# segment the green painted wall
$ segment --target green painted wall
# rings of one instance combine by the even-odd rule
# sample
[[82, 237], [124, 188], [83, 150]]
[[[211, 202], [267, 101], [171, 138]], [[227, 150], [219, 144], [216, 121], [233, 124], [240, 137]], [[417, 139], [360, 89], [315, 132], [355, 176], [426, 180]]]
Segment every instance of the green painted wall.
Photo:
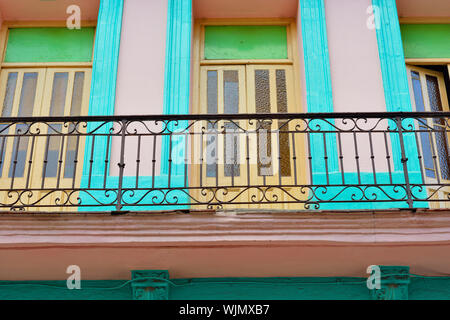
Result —
[[403, 24], [401, 27], [401, 31], [404, 50], [405, 58], [450, 58], [450, 24]]
[[[366, 285], [366, 278], [333, 278], [215, 278], [193, 279], [170, 279], [171, 284], [169, 290], [169, 299], [200, 300], [222, 299], [227, 300], [253, 299], [270, 300], [288, 300], [292, 299], [299, 300], [371, 300], [371, 295]], [[77, 299], [84, 300], [113, 300], [117, 299], [124, 300], [132, 299], [131, 281], [110, 280], [108, 281], [81, 281], [81, 290], [67, 290], [65, 281], [0, 281], [0, 300], [38, 300], [42, 299], [67, 300]], [[429, 300], [450, 299], [450, 277], [412, 277], [408, 289], [409, 300]]]
[[66, 28], [10, 28], [5, 58], [5, 62], [88, 62], [92, 61], [92, 56], [95, 30], [94, 26], [77, 30], [70, 30]]
[[285, 26], [205, 26], [205, 38], [204, 59], [218, 59], [222, 60], [235, 59], [288, 59], [287, 46], [287, 32]]

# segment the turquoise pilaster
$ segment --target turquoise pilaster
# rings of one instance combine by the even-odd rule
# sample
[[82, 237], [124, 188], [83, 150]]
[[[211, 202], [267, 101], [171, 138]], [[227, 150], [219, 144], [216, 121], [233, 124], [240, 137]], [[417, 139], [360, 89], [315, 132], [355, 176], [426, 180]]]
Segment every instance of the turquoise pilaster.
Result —
[[[117, 75], [123, 10], [123, 0], [101, 0], [99, 10], [96, 33], [92, 72], [91, 86], [89, 108], [89, 115], [97, 116], [100, 115], [113, 115], [115, 104]], [[106, 139], [97, 137], [95, 143], [95, 152], [92, 156], [93, 161], [92, 172], [92, 177], [103, 176], [106, 156]], [[92, 145], [92, 137], [86, 138], [86, 147], [84, 161], [82, 184], [84, 187], [87, 182], [90, 169], [89, 165], [91, 158], [90, 146]], [[96, 124], [88, 125], [88, 132], [97, 126]], [[104, 128], [105, 133], [107, 128]], [[99, 148], [103, 145], [105, 147]]]
[[[373, 7], [379, 12], [374, 16], [379, 19], [376, 30], [380, 62], [385, 96], [386, 108], [388, 112], [413, 112], [410, 97], [404, 54], [397, 8], [395, 0], [373, 0]], [[410, 182], [413, 184], [422, 184], [422, 179], [420, 175], [420, 164], [418, 158], [417, 142], [414, 134], [405, 132], [404, 137], [406, 158], [408, 159], [407, 164]], [[403, 170], [401, 159], [401, 148], [398, 134], [390, 134], [392, 149], [394, 170], [398, 172]], [[414, 128], [414, 123], [412, 119], [403, 120], [403, 129]], [[418, 192], [414, 194], [419, 197], [427, 197], [424, 193], [418, 189], [414, 189]], [[393, 123], [392, 128], [397, 126]]]
[[[300, 9], [304, 59], [307, 102], [307, 111], [310, 113], [333, 113], [333, 108], [331, 78], [326, 25], [324, 0], [299, 0]], [[324, 175], [326, 171], [331, 172], [335, 172], [339, 170], [337, 158], [337, 147], [335, 135], [327, 134], [325, 143], [323, 133], [316, 134], [311, 134], [311, 139], [310, 143], [311, 147], [313, 179], [313, 184], [322, 183], [326, 183]], [[311, 129], [320, 132], [329, 128], [329, 125], [323, 121], [318, 120], [311, 122]], [[325, 160], [327, 156], [327, 169]]]
[[[192, 0], [168, 0], [168, 7], [167, 28], [166, 49], [165, 78], [164, 91], [164, 114], [189, 114], [190, 88], [191, 48], [192, 26]], [[180, 157], [185, 158], [185, 136], [173, 136], [172, 141], [172, 159]], [[169, 138], [163, 141], [163, 149], [161, 163], [161, 174], [169, 174]], [[183, 163], [172, 163], [170, 170], [170, 174], [175, 176], [184, 175], [184, 167]], [[183, 131], [187, 124], [183, 122], [181, 123], [169, 123], [168, 129], [171, 131]]]
[[[113, 115], [115, 104], [117, 75], [123, 10], [123, 0], [101, 0], [100, 3], [96, 32], [93, 61], [89, 107], [89, 115], [95, 116], [102, 115]], [[109, 168], [105, 168], [106, 165], [105, 160], [110, 156], [106, 154], [107, 152], [107, 137], [96, 136], [93, 153], [91, 148], [94, 141], [92, 136], [87, 136], [84, 153], [83, 169], [80, 188], [85, 189], [101, 186], [105, 172], [109, 172]], [[93, 199], [90, 194], [80, 193], [80, 200], [83, 204], [92, 203]], [[99, 124], [97, 123], [89, 123], [87, 127], [88, 133], [94, 130]], [[106, 133], [109, 128], [104, 126], [95, 133]], [[88, 208], [80, 208], [79, 211], [92, 210]], [[105, 206], [104, 210], [109, 210]]]

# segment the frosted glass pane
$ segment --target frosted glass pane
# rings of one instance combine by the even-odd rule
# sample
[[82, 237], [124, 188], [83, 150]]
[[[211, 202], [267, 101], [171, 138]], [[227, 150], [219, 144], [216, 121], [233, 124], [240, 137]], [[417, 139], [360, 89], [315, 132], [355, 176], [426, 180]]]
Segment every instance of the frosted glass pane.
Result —
[[439, 159], [441, 175], [442, 179], [450, 180], [450, 177], [449, 156], [447, 136], [445, 132], [442, 128], [443, 127], [435, 126], [435, 129], [440, 131], [435, 133], [436, 143], [437, 150]]
[[[32, 116], [35, 101], [37, 84], [38, 77], [38, 73], [32, 72], [34, 73], [25, 73], [23, 79], [22, 89], [20, 98], [18, 114], [19, 117], [27, 117]], [[19, 143], [19, 138], [14, 138], [13, 151], [10, 164], [9, 177], [24, 177], [25, 163], [27, 157], [27, 153], [29, 141], [29, 138], [21, 136]], [[20, 133], [23, 134], [27, 130], [27, 126], [23, 125], [16, 125], [16, 133]], [[14, 165], [16, 158], [17, 156], [17, 161]]]
[[85, 77], [85, 73], [83, 72], [76, 72], [75, 74], [73, 91], [70, 114], [73, 116], [80, 116], [82, 107], [83, 90]]
[[16, 89], [18, 74], [17, 72], [13, 72], [8, 74], [8, 78], [7, 82], [5, 95], [2, 112], [2, 117], [9, 117], [11, 116], [14, 98], [15, 93]]
[[[48, 143], [47, 160], [47, 164], [45, 168], [45, 177], [56, 177], [57, 175], [59, 163], [59, 159], [61, 144], [62, 137], [54, 135], [48, 137]], [[52, 124], [54, 131], [52, 132], [61, 131], [62, 129], [62, 125], [58, 124]]]
[[270, 89], [269, 74], [269, 70], [255, 70], [255, 104], [257, 113], [270, 113]]
[[[427, 132], [422, 132], [421, 131], [420, 136], [422, 147], [423, 156], [425, 169], [426, 169], [426, 175], [431, 178], [436, 178], [435, 174], [435, 170], [434, 163], [432, 156], [431, 137], [429, 133]], [[420, 130], [425, 130], [428, 128], [420, 126], [422, 127], [419, 127]]]
[[412, 73], [411, 71], [414, 96], [416, 107], [416, 111], [421, 112], [425, 111], [424, 101], [423, 96], [422, 88], [420, 80], [420, 77], [418, 73], [413, 71]]
[[64, 110], [67, 90], [68, 80], [68, 73], [55, 73], [53, 83], [52, 96], [49, 115], [52, 116], [64, 116]]
[[[240, 176], [240, 167], [238, 163], [239, 159], [239, 138], [237, 128], [235, 124], [230, 122], [225, 124], [226, 130], [224, 152], [225, 157], [224, 176]], [[226, 70], [224, 73], [224, 114], [239, 114], [239, 92], [238, 71], [232, 70]]]
[[235, 114], [239, 113], [239, 90], [238, 75], [238, 71], [228, 70], [224, 72], [224, 114]]
[[[207, 114], [217, 114], [218, 104], [218, 78], [217, 71], [207, 71]], [[215, 159], [217, 155], [217, 135], [213, 134], [207, 135], [206, 148], [207, 152], [206, 157], [206, 173], [207, 177], [215, 177], [217, 173], [216, 170], [216, 161]], [[208, 122], [208, 130], [212, 131], [214, 128], [212, 124]]]
[[35, 101], [38, 73], [25, 73], [24, 75], [21, 96], [19, 106], [18, 116], [21, 117], [32, 116]]
[[[261, 176], [268, 176], [272, 175], [271, 146], [271, 124], [264, 121], [261, 125], [257, 140], [258, 144], [258, 174]], [[255, 70], [255, 107], [257, 113], [271, 113], [270, 98], [270, 89], [269, 70]]]
[[[73, 92], [70, 112], [71, 116], [80, 116], [82, 108], [83, 92], [85, 77], [85, 72], [76, 72], [75, 74]], [[64, 162], [64, 178], [75, 178], [75, 161], [77, 157], [77, 137], [72, 136], [67, 138], [67, 147]], [[74, 128], [72, 124], [69, 125], [69, 131], [72, 131]]]

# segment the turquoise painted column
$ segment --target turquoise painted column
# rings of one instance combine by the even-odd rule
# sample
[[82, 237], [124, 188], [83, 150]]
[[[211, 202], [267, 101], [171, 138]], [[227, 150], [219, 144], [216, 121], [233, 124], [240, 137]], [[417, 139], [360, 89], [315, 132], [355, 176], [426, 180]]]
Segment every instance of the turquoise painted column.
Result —
[[[121, 31], [122, 26], [123, 0], [101, 0], [99, 10], [96, 33], [93, 62], [90, 98], [89, 107], [89, 115], [113, 115], [115, 103], [117, 74]], [[87, 137], [84, 158], [83, 174], [82, 178], [81, 187], [86, 189], [88, 182], [91, 169], [93, 185], [102, 178], [105, 170], [106, 148], [106, 138], [97, 137], [95, 141], [95, 153], [91, 155], [91, 148], [93, 141], [92, 137]], [[97, 124], [88, 124], [88, 132], [97, 126]], [[93, 165], [90, 169], [90, 164], [91, 157], [92, 155]], [[106, 128], [101, 132], [106, 132]]]
[[[413, 112], [410, 97], [404, 54], [397, 9], [395, 0], [373, 0], [374, 9], [379, 12], [374, 16], [379, 19], [376, 24], [377, 39], [384, 89], [387, 112]], [[410, 182], [413, 184], [422, 184], [422, 179], [420, 173], [420, 164], [418, 158], [418, 153], [416, 140], [414, 134], [410, 133], [404, 133], [405, 151], [408, 160], [407, 164]], [[391, 134], [392, 151], [393, 155], [394, 170], [398, 172], [403, 172], [401, 157], [401, 148], [398, 134]], [[414, 127], [413, 121], [408, 119], [403, 122], [403, 128]], [[426, 197], [425, 193], [416, 188], [417, 192], [413, 194], [420, 197]], [[394, 129], [395, 124], [391, 125]]]
[[[309, 113], [333, 113], [333, 108], [331, 78], [328, 47], [324, 1], [322, 0], [299, 0], [302, 32], [307, 98], [307, 108]], [[325, 176], [325, 172], [337, 172], [339, 169], [337, 157], [337, 151], [336, 136], [332, 134], [326, 134], [326, 143], [324, 143], [324, 138], [322, 133], [311, 134], [311, 145], [313, 180], [313, 184], [326, 183]], [[325, 130], [330, 127], [323, 121], [313, 121], [311, 124], [312, 129], [316, 128], [319, 132]], [[325, 146], [328, 159], [328, 169], [325, 165]]]
[[[190, 88], [191, 47], [192, 27], [192, 0], [168, 0], [167, 34], [166, 39], [166, 54], [165, 73], [164, 96], [164, 114], [189, 114]], [[172, 141], [172, 159], [184, 159], [185, 155], [185, 136], [173, 136]], [[163, 149], [161, 163], [161, 174], [169, 174], [169, 139], [163, 140]], [[171, 169], [171, 175], [177, 176], [184, 175], [184, 165], [173, 163]], [[187, 123], [183, 122], [181, 123], [170, 123], [168, 127], [169, 131], [182, 131], [186, 127]]]

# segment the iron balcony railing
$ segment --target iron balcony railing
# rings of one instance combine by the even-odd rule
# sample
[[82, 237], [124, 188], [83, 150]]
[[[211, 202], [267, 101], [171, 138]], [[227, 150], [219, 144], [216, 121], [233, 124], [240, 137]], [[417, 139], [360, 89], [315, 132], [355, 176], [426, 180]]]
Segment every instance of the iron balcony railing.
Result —
[[449, 145], [450, 113], [334, 113], [330, 114], [286, 114], [178, 115], [4, 118], [0, 119], [0, 207], [4, 210], [47, 210], [53, 207], [60, 211], [102, 211], [252, 208], [257, 209], [340, 209], [435, 208], [448, 206], [450, 187]]

